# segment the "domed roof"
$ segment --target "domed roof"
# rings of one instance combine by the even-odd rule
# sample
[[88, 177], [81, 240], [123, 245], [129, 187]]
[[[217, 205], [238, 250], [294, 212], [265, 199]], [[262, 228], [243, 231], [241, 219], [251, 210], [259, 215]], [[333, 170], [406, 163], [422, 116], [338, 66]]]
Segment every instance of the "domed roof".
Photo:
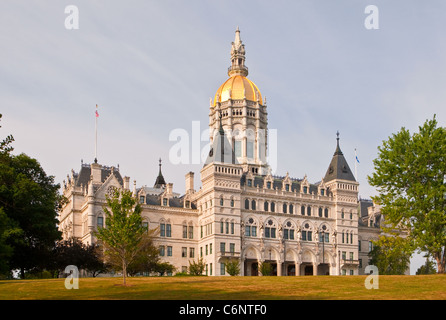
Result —
[[249, 79], [242, 75], [233, 75], [220, 86], [215, 95], [213, 105], [215, 106], [217, 102], [222, 102], [227, 101], [230, 99], [237, 100], [241, 100], [246, 99], [251, 101], [255, 101], [259, 100], [259, 104], [263, 104], [262, 96], [260, 91], [256, 85]]

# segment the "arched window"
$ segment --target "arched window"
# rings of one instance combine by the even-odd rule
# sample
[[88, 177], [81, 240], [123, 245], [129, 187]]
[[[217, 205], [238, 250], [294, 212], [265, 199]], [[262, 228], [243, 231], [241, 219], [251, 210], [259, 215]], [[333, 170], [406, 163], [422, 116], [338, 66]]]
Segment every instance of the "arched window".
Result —
[[264, 211], [268, 211], [269, 209], [269, 205], [267, 201], [265, 201], [264, 204]]
[[256, 202], [257, 201], [253, 200], [251, 202], [251, 208], [252, 210], [256, 210]]
[[319, 207], [318, 213], [319, 217], [322, 217], [323, 213], [323, 211], [322, 207]]
[[310, 216], [311, 216], [311, 206], [308, 206], [307, 209], [307, 215]]
[[234, 199], [231, 199], [230, 202], [231, 207], [234, 207]]
[[249, 200], [247, 199], [245, 199], [245, 209], [247, 209], [248, 211], [249, 207]]
[[305, 215], [305, 206], [302, 205], [301, 208], [301, 215]]
[[289, 213], [291, 214], [295, 213], [293, 212], [294, 210], [294, 208], [292, 204], [290, 204], [289, 207]]
[[285, 202], [283, 205], [283, 213], [287, 213], [287, 205]]
[[275, 212], [275, 204], [273, 201], [271, 204], [271, 212]]
[[220, 199], [220, 206], [223, 206], [224, 204], [224, 200], [222, 196]]

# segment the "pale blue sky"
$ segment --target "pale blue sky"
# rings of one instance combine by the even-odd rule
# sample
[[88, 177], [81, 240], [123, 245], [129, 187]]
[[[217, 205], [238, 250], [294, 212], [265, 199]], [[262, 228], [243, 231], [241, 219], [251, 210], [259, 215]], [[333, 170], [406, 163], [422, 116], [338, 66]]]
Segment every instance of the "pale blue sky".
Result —
[[[184, 192], [184, 174], [190, 170], [196, 173], [195, 183], [198, 189], [200, 165], [174, 165], [168, 162], [169, 150], [174, 143], [169, 141], [169, 134], [175, 127], [191, 131], [192, 121], [200, 121], [202, 131], [208, 126], [209, 99], [227, 78], [227, 69], [230, 65], [230, 47], [236, 27], [240, 27], [250, 78], [267, 98], [269, 128], [278, 130], [278, 174], [301, 178], [306, 174], [311, 182], [319, 181], [324, 176], [335, 148], [335, 131], [340, 130], [341, 148], [354, 171], [354, 148], [358, 149], [360, 195], [367, 199], [376, 192], [367, 185], [366, 177], [373, 172], [373, 161], [380, 143], [403, 126], [412, 131], [436, 113], [440, 124], [445, 126], [446, 112], [446, 39], [445, 1], [430, 1], [428, 6], [421, 1], [196, 1], [162, 0], [156, 1], [57, 1], [1, 0], [0, 8], [0, 111], [3, 115], [1, 137], [13, 133], [15, 153], [24, 152], [40, 161], [45, 170], [60, 183], [72, 169], [79, 171], [81, 158], [88, 164], [94, 160], [94, 109], [99, 104], [98, 160], [101, 164], [120, 166], [121, 173], [137, 180], [138, 185], [153, 185], [157, 174], [159, 157], [164, 159], [163, 173], [167, 181], [173, 182], [175, 191]], [[364, 8], [371, 3], [379, 8], [379, 30], [366, 30]], [[64, 11], [67, 5], [76, 5], [79, 10], [79, 30], [66, 30], [64, 22], [67, 15]]]

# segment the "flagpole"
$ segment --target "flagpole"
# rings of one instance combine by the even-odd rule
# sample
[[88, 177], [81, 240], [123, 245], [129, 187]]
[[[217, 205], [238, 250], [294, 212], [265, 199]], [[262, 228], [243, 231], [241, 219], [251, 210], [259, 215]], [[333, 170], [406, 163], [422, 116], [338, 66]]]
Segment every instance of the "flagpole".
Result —
[[98, 106], [96, 103], [95, 121], [95, 157], [94, 162], [97, 163], [97, 122], [98, 114], [97, 110]]
[[355, 167], [355, 177], [357, 182], [358, 182], [357, 169], [357, 156], [356, 147], [355, 149], [355, 161], [354, 159]]

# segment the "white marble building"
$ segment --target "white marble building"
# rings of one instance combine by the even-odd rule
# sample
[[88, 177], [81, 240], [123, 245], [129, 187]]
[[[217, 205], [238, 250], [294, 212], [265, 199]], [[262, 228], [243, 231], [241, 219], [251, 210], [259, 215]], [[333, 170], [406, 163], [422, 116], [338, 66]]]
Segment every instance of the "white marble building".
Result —
[[338, 134], [334, 154], [331, 160], [327, 159], [328, 168], [324, 177], [318, 183], [310, 183], [307, 176], [301, 179], [272, 176], [266, 159], [268, 126], [266, 102], [257, 86], [247, 78], [248, 69], [245, 65], [245, 49], [237, 29], [231, 52], [231, 66], [228, 70], [228, 78], [218, 89], [210, 104], [209, 120], [211, 148], [207, 159], [200, 173], [201, 186], [197, 192], [194, 185], [194, 173], [190, 172], [185, 175], [186, 188], [185, 195], [173, 193], [173, 185], [165, 182], [161, 168], [153, 188], [130, 186], [130, 177], [122, 177], [119, 168], [108, 167], [95, 163], [89, 165], [82, 164], [79, 173], [72, 171], [64, 183], [64, 194], [69, 201], [60, 213], [60, 228], [65, 238], [76, 237], [87, 243], [95, 242], [93, 231], [105, 225], [102, 207], [105, 203], [105, 194], [114, 188], [124, 188], [132, 191], [142, 204], [144, 221], [151, 228], [159, 228], [160, 234], [157, 239], [162, 259], [176, 265], [178, 271], [184, 271], [192, 260], [204, 259], [207, 275], [227, 275], [224, 265], [229, 259], [238, 259], [241, 264], [241, 274], [249, 276], [259, 275], [259, 264], [265, 262], [273, 264], [274, 274], [280, 276], [303, 275], [357, 275], [364, 267], [360, 268], [358, 245], [363, 228], [358, 227], [359, 216], [358, 185], [341, 151]]

